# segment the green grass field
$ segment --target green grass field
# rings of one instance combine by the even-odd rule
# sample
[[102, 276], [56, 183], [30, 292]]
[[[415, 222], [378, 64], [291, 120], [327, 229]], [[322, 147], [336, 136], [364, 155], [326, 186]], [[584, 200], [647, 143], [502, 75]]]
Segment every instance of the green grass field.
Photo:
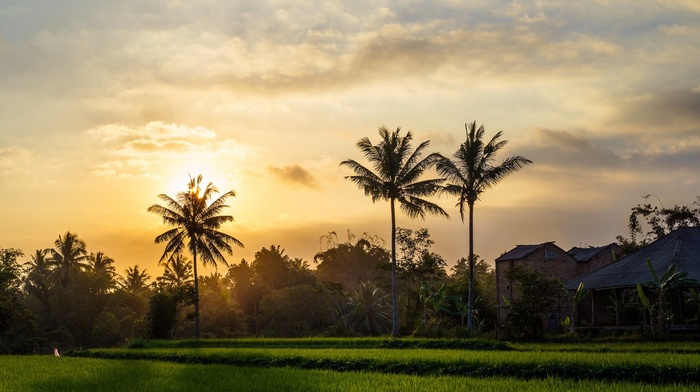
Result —
[[164, 391], [229, 390], [252, 391], [401, 391], [444, 391], [467, 390], [492, 391], [631, 391], [670, 391], [697, 390], [697, 386], [679, 385], [653, 385], [638, 383], [564, 380], [553, 378], [529, 380], [506, 378], [429, 377], [360, 372], [341, 372], [284, 368], [253, 368], [218, 365], [179, 364], [156, 361], [122, 360], [41, 356], [0, 357], [0, 390], [5, 391]]
[[[145, 341], [132, 343], [132, 348], [98, 349], [68, 353], [60, 358], [49, 356], [16, 356], [0, 357], [0, 391], [96, 391], [125, 391], [236, 390], [265, 391], [274, 390], [305, 391], [428, 390], [432, 391], [469, 389], [501, 391], [582, 390], [589, 391], [700, 390], [700, 343], [559, 343], [492, 345], [466, 341], [458, 342], [403, 339], [399, 342], [382, 339], [239, 339], [235, 340], [170, 341]], [[441, 349], [415, 348], [435, 345], [449, 347]], [[459, 345], [480, 349], [455, 348]]]

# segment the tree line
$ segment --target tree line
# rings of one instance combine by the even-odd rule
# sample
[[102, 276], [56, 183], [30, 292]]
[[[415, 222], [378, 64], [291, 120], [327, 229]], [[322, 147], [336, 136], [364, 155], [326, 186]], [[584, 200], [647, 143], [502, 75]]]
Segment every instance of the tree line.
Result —
[[[290, 257], [280, 245], [261, 248], [250, 262], [244, 259], [222, 271], [199, 277], [199, 294], [195, 295], [193, 261], [179, 253], [163, 261], [158, 275], [134, 265], [120, 273], [115, 270], [113, 259], [101, 252], [89, 252], [84, 241], [70, 230], [56, 239], [53, 248], [41, 249], [28, 256], [18, 249], [0, 248], [1, 265], [0, 270], [0, 353], [48, 353], [54, 348], [114, 346], [135, 338], [192, 338], [196, 331], [196, 311], [200, 312], [202, 337], [268, 336], [272, 337], [385, 335], [391, 331], [391, 255], [378, 237], [348, 233], [346, 240], [340, 241], [335, 232], [322, 236], [323, 245], [312, 261]], [[427, 229], [414, 230], [397, 228], [398, 260], [397, 268], [401, 333], [428, 336], [455, 334], [464, 323], [457, 306], [466, 302], [469, 268], [466, 259], [460, 259], [450, 271], [446, 270], [446, 261], [439, 255], [431, 251], [432, 241]], [[481, 325], [493, 324], [495, 320], [495, 271], [484, 261], [478, 258], [476, 276]], [[440, 287], [442, 297], [426, 298], [425, 290], [437, 292]]]
[[[211, 182], [203, 187], [201, 175], [190, 179], [187, 189], [174, 197], [159, 195], [164, 205], [154, 204], [147, 210], [160, 216], [169, 229], [154, 239], [166, 245], [160, 261], [166, 269], [154, 284], [148, 285], [149, 273], [134, 266], [122, 277], [114, 272], [113, 261], [102, 253], [88, 254], [84, 242], [71, 232], [59, 237], [53, 249], [39, 250], [23, 268], [16, 261], [23, 253], [15, 249], [3, 250], [6, 287], [2, 296], [22, 303], [22, 307], [2, 306], [18, 320], [32, 324], [21, 343], [9, 341], [17, 337], [9, 322], [3, 327], [5, 347], [41, 346], [35, 339], [59, 342], [65, 345], [109, 344], [133, 336], [165, 338], [178, 336], [194, 323], [194, 337], [199, 338], [202, 331], [200, 318], [206, 319], [203, 332], [216, 336], [240, 333], [300, 335], [325, 331], [331, 325], [341, 333], [381, 334], [390, 325], [392, 336], [413, 331], [417, 324], [427, 331], [429, 303], [439, 331], [447, 299], [460, 298], [452, 305], [461, 309], [461, 322], [467, 317], [467, 330], [474, 327], [477, 258], [473, 248], [473, 206], [484, 190], [532, 161], [516, 155], [495, 166], [494, 156], [506, 143], [499, 131], [488, 143], [484, 139], [484, 129], [473, 124], [465, 124], [467, 138], [451, 159], [434, 152], [421, 158], [430, 141], [423, 142], [413, 150], [411, 131], [402, 137], [400, 127], [391, 132], [383, 126], [379, 128], [380, 142], [374, 145], [365, 137], [356, 144], [375, 170], [351, 159], [340, 162], [355, 173], [347, 178], [362, 189], [373, 201], [388, 200], [391, 208], [391, 253], [367, 239], [346, 242], [324, 250], [314, 258], [319, 267], [313, 272], [304, 260], [288, 258], [279, 246], [261, 249], [249, 265], [245, 260], [231, 267], [225, 276], [216, 273], [201, 279], [197, 272], [198, 259], [206, 265], [227, 264], [224, 254], [232, 255], [232, 245], [244, 246], [239, 240], [219, 230], [222, 224], [233, 220], [233, 216], [221, 214], [227, 198], [235, 196], [234, 190], [213, 199], [218, 190]], [[447, 294], [445, 260], [429, 250], [432, 243], [426, 230], [414, 232], [396, 227], [395, 204], [411, 218], [425, 218], [426, 213], [449, 217], [443, 209], [425, 198], [443, 193], [457, 196], [461, 218], [465, 220], [465, 204], [469, 212], [469, 257], [458, 262], [459, 271], [468, 271], [467, 298]], [[442, 177], [426, 180], [420, 177], [432, 167]], [[422, 302], [422, 324], [414, 321]], [[302, 309], [308, 310], [302, 319], [293, 316]], [[433, 290], [430, 284], [443, 280], [439, 289]], [[364, 268], [346, 268], [351, 264], [364, 263]], [[192, 258], [191, 267], [185, 258], [185, 249]], [[390, 324], [386, 314], [387, 309], [391, 309]], [[224, 329], [210, 328], [225, 323]], [[208, 323], [215, 319], [223, 323]]]

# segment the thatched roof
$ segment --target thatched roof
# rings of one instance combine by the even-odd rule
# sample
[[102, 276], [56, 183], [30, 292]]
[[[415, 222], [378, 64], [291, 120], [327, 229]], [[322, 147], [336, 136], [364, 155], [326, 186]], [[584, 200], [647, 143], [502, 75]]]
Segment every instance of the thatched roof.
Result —
[[676, 265], [678, 270], [687, 272], [689, 278], [700, 281], [700, 227], [688, 227], [678, 229], [635, 252], [613, 263], [567, 282], [566, 289], [575, 290], [581, 281], [587, 289], [609, 289], [621, 287], [633, 287], [638, 283], [642, 283], [651, 280], [651, 275], [646, 264], [648, 258], [651, 262], [653, 267], [658, 274], [663, 274], [671, 265]]

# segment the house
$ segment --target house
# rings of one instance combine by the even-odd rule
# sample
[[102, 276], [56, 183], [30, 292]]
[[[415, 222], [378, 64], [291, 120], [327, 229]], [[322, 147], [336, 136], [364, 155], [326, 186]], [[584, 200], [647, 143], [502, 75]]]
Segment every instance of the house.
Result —
[[[513, 283], [505, 277], [505, 271], [512, 267], [519, 266], [534, 269], [543, 273], [548, 277], [554, 277], [564, 282], [573, 280], [579, 276], [602, 267], [613, 262], [620, 251], [620, 247], [614, 243], [599, 247], [574, 247], [568, 251], [564, 251], [552, 241], [533, 245], [518, 245], [495, 260], [496, 280], [498, 305], [504, 305], [503, 296], [510, 301], [517, 297], [517, 289], [514, 290]], [[560, 299], [555, 312], [563, 314], [568, 311], [568, 305]], [[506, 313], [499, 307], [497, 311], [499, 321], [505, 321]]]
[[603, 267], [615, 261], [622, 251], [621, 247], [617, 243], [612, 243], [608, 245], [597, 247], [574, 247], [566, 252], [575, 258], [577, 266], [576, 276], [580, 276]]
[[[597, 326], [633, 326], [639, 328], [644, 321], [644, 314], [638, 309], [628, 306], [637, 300], [636, 285], [653, 279], [645, 261], [649, 260], [656, 273], [660, 275], [675, 265], [678, 271], [686, 271], [690, 279], [700, 282], [700, 227], [684, 227], [676, 230], [633, 253], [613, 263], [570, 280], [565, 285], [566, 289], [575, 290], [581, 282], [592, 293], [578, 305], [579, 323]], [[671, 299], [671, 305], [674, 316], [673, 324], [682, 324], [688, 319], [696, 316], [696, 311], [686, 306], [680, 291], [676, 291]]]
[[506, 312], [502, 310], [501, 306], [504, 305], [504, 296], [509, 302], [516, 298], [518, 294], [513, 282], [505, 277], [505, 271], [511, 268], [518, 266], [535, 269], [544, 273], [548, 276], [558, 277], [563, 281], [567, 281], [576, 277], [576, 259], [558, 246], [553, 241], [532, 245], [518, 245], [495, 260], [496, 284], [498, 306], [497, 311], [497, 318], [500, 323], [506, 320]]

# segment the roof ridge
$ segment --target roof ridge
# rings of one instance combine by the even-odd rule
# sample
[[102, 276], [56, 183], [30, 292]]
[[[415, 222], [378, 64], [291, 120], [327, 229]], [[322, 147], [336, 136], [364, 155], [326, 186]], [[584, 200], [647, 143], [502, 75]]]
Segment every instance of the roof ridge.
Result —
[[677, 233], [678, 238], [671, 260], [671, 265], [678, 265], [677, 260], [678, 260], [684, 239], [686, 231], [687, 230], [682, 230], [685, 228], [680, 228]]

